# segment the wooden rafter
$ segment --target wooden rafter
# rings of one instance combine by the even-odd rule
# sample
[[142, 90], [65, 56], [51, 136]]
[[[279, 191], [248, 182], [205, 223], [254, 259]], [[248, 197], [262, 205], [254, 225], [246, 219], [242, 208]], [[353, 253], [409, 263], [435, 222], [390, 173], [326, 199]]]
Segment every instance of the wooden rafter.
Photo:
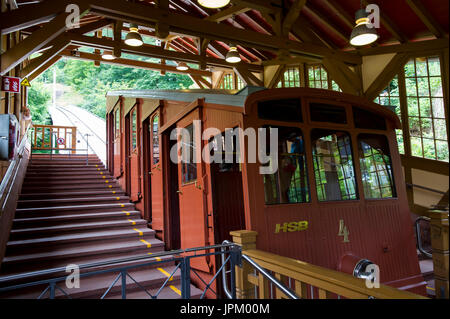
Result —
[[283, 21], [282, 25], [282, 29], [281, 31], [282, 35], [286, 36], [287, 37], [292, 27], [292, 26], [299, 16], [301, 11], [304, 6], [306, 2], [306, 0], [295, 0], [289, 10], [286, 16]]
[[409, 58], [409, 54], [405, 53], [400, 53], [395, 56], [391, 60], [384, 69], [372, 83], [368, 88], [364, 94], [369, 100], [375, 99], [378, 95], [389, 83], [395, 75], [399, 73], [407, 62]]
[[355, 95], [362, 95], [362, 82], [359, 76], [353, 71], [344, 63], [334, 60], [326, 58], [322, 63], [324, 67], [328, 73], [330, 78], [332, 78], [339, 86], [343, 91], [343, 92]]
[[233, 5], [212, 15], [205, 18], [205, 20], [210, 21], [216, 22], [220, 22], [227, 19], [232, 17], [233, 15], [237, 15], [245, 12], [251, 9], [247, 7], [242, 5]]
[[56, 57], [63, 50], [71, 43], [66, 36], [63, 34], [50, 43], [52, 45], [50, 49], [46, 50], [42, 55], [31, 60], [29, 64], [24, 68], [20, 72], [21, 77], [27, 77], [31, 75], [46, 65]]
[[[140, 47], [132, 47], [122, 44], [121, 48], [124, 53], [134, 54], [139, 55], [162, 59], [187, 62], [188, 63], [193, 63], [200, 64], [202, 58], [198, 55], [187, 53], [165, 50], [157, 46], [148, 45], [144, 45]], [[80, 35], [76, 33], [70, 33], [70, 37], [73, 45], [85, 46], [103, 49], [112, 49], [114, 45], [114, 41], [104, 37], [101, 39]], [[229, 63], [221, 59], [206, 57], [205, 60], [207, 65], [228, 68], [233, 68], [236, 64]], [[261, 66], [257, 65], [239, 62], [239, 65], [243, 68], [249, 69], [252, 72], [262, 72], [263, 68]]]
[[[1, 70], [0, 74], [3, 75], [18, 65], [31, 55], [46, 45], [61, 34], [67, 30], [66, 19], [70, 13], [63, 12], [56, 17], [42, 28], [36, 31], [0, 56], [1, 62]], [[80, 13], [86, 12], [89, 8], [85, 7], [80, 7]]]
[[260, 86], [264, 86], [264, 83], [254, 75], [246, 69], [241, 68], [239, 67], [235, 67], [234, 70], [235, 73], [243, 80], [246, 85]]
[[433, 35], [437, 38], [442, 38], [445, 33], [443, 29], [442, 28], [423, 5], [420, 1], [421, 0], [406, 0], [407, 3], [410, 7], [420, 19], [426, 26]]
[[211, 72], [193, 69], [190, 69], [186, 71], [181, 71], [176, 69], [176, 66], [164, 64], [128, 59], [121, 58], [117, 58], [113, 60], [108, 61], [103, 59], [100, 54], [96, 54], [83, 52], [79, 52], [74, 56], [70, 50], [65, 50], [61, 52], [62, 56], [72, 57], [70, 58], [92, 61], [100, 61], [101, 63], [122, 65], [128, 67], [139, 68], [158, 71], [165, 71], [173, 73], [182, 74], [189, 74], [198, 76], [202, 76], [211, 77]]
[[296, 54], [305, 54], [321, 56], [332, 56], [348, 63], [357, 64], [361, 64], [361, 58], [357, 55], [345, 52], [337, 51], [332, 50], [312, 44], [305, 44], [275, 36], [271, 36], [246, 30], [242, 30], [224, 25], [196, 18], [182, 14], [171, 14], [166, 16], [162, 10], [138, 4], [132, 3], [113, 2], [105, 0], [92, 0], [91, 5], [91, 10], [106, 17], [128, 21], [152, 27], [156, 21], [167, 23], [170, 27], [172, 32], [197, 37], [201, 37], [228, 42], [233, 42], [242, 46], [277, 52], [280, 48], [289, 50]]

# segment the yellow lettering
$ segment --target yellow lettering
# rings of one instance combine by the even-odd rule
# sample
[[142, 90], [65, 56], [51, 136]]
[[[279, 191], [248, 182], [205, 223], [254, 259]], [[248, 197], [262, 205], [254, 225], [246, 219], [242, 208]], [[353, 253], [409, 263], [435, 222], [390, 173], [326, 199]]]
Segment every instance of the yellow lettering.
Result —
[[290, 222], [288, 225], [288, 230], [289, 232], [293, 232], [297, 231], [297, 222]]
[[308, 221], [299, 221], [298, 224], [298, 228], [297, 226], [298, 231], [306, 230], [308, 227]]
[[279, 233], [281, 229], [284, 233], [285, 232], [287, 231], [287, 227], [288, 223], [284, 223], [282, 227], [280, 224], [276, 224], [276, 226], [275, 233]]

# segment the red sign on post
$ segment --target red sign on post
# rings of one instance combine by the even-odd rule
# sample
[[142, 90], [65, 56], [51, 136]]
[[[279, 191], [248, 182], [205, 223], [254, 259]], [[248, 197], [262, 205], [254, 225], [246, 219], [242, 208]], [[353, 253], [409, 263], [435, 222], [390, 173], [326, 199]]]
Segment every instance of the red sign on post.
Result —
[[14, 77], [2, 77], [1, 82], [1, 91], [13, 93], [20, 93], [20, 78]]

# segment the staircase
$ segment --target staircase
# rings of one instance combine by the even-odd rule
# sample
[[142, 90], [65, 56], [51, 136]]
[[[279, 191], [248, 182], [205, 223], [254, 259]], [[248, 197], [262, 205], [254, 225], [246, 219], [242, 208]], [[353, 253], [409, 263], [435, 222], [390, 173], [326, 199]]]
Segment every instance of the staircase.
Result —
[[[147, 223], [114, 179], [96, 155], [90, 155], [86, 166], [86, 155], [54, 155], [51, 160], [48, 155], [34, 155], [28, 167], [18, 204], [4, 259], [1, 265], [0, 278], [53, 268], [65, 267], [70, 264], [82, 265], [88, 263], [109, 261], [121, 258], [154, 254], [164, 250], [164, 243], [155, 238], [155, 231], [147, 227]], [[128, 273], [153, 295], [163, 284], [175, 268], [174, 263], [168, 260], [171, 256], [156, 258], [167, 263], [131, 269]], [[119, 273], [115, 272], [81, 278], [80, 288], [67, 289], [64, 280], [57, 285], [73, 298], [100, 298]], [[157, 298], [177, 299], [181, 297], [180, 274], [178, 270]], [[39, 286], [3, 293], [0, 298], [37, 298], [46, 286]], [[127, 298], [151, 298], [136, 285], [131, 279], [127, 277]], [[46, 275], [36, 276], [22, 280], [14, 280], [1, 285], [6, 286], [50, 278]], [[119, 264], [89, 268], [89, 271], [109, 269], [124, 265], [143, 264], [142, 260]], [[105, 298], [121, 298], [121, 280], [119, 280]], [[202, 292], [191, 286], [191, 298], [197, 298]], [[65, 297], [61, 291], [57, 290], [56, 297]], [[61, 272], [58, 277], [68, 274]]]

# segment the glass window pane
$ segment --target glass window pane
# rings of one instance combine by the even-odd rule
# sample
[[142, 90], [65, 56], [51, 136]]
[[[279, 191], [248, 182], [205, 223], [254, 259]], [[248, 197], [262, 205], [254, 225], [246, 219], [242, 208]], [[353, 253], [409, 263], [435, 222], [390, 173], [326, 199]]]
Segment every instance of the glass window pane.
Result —
[[196, 144], [194, 136], [194, 129], [192, 124], [187, 127], [185, 131], [183, 131], [182, 138], [182, 150], [183, 154], [181, 163], [182, 167], [182, 183], [184, 184], [192, 182], [197, 179], [197, 164], [195, 159], [196, 153]]
[[419, 98], [420, 116], [423, 117], [431, 117], [431, 103], [429, 98]]
[[421, 138], [415, 137], [411, 137], [411, 152], [413, 156], [423, 157], [422, 144]]
[[360, 164], [365, 197], [370, 199], [379, 198], [386, 198], [395, 197], [395, 191], [389, 147], [388, 141], [386, 137], [381, 135], [365, 134], [360, 134], [358, 137]]
[[414, 78], [406, 78], [405, 80], [406, 86], [406, 90], [407, 96], [417, 96], [416, 79]]
[[265, 174], [264, 178], [265, 198], [266, 204], [303, 203], [310, 201], [307, 170], [306, 165], [306, 158], [302, 133], [299, 128], [285, 127], [275, 127], [278, 131], [278, 171], [273, 174]]
[[132, 112], [132, 147], [133, 151], [137, 146], [137, 119], [136, 110], [135, 108]]
[[434, 122], [434, 126], [435, 138], [438, 139], [443, 140], [447, 140], [446, 123], [445, 119], [435, 119]]
[[397, 142], [400, 155], [405, 153], [404, 148], [403, 135], [403, 131], [399, 129], [396, 129]]
[[420, 119], [417, 117], [410, 117], [409, 119], [410, 135], [413, 136], [420, 137], [421, 135]]
[[431, 119], [423, 118], [421, 120], [421, 124], [422, 136], [428, 138], [432, 138], [434, 137], [433, 130], [432, 121]]
[[424, 157], [430, 159], [436, 159], [435, 145], [433, 139], [423, 138]]
[[404, 68], [405, 72], [405, 77], [414, 77], [415, 75], [415, 68], [414, 61], [411, 60], [406, 64]]
[[433, 117], [436, 118], [445, 118], [445, 114], [444, 103], [443, 98], [433, 98], [432, 101]]
[[426, 76], [428, 75], [427, 66], [427, 59], [425, 58], [416, 58], [416, 70], [417, 76]]
[[418, 78], [417, 80], [418, 90], [419, 96], [430, 96], [430, 91], [429, 87], [428, 78]]
[[407, 99], [408, 107], [408, 115], [411, 116], [419, 116], [419, 109], [418, 102], [417, 98], [409, 98]]
[[345, 132], [315, 129], [311, 132], [313, 157], [315, 177], [317, 185], [317, 193], [319, 201], [346, 200], [357, 199], [356, 182], [354, 171], [350, 136]]
[[437, 155], [437, 159], [443, 161], [449, 161], [449, 152], [448, 145], [447, 141], [436, 141], [436, 145], [437, 151], [436, 149]]
[[442, 97], [443, 95], [442, 85], [442, 81], [441, 77], [430, 77], [430, 81], [431, 89], [430, 95], [433, 97]]
[[150, 128], [152, 131], [152, 144], [153, 160], [153, 164], [155, 164], [159, 163], [159, 153], [160, 155], [159, 148], [159, 117], [157, 114], [153, 119], [152, 124]]
[[439, 76], [441, 73], [441, 71], [439, 57], [431, 57], [429, 58], [428, 59], [428, 63], [429, 75], [432, 76]]

